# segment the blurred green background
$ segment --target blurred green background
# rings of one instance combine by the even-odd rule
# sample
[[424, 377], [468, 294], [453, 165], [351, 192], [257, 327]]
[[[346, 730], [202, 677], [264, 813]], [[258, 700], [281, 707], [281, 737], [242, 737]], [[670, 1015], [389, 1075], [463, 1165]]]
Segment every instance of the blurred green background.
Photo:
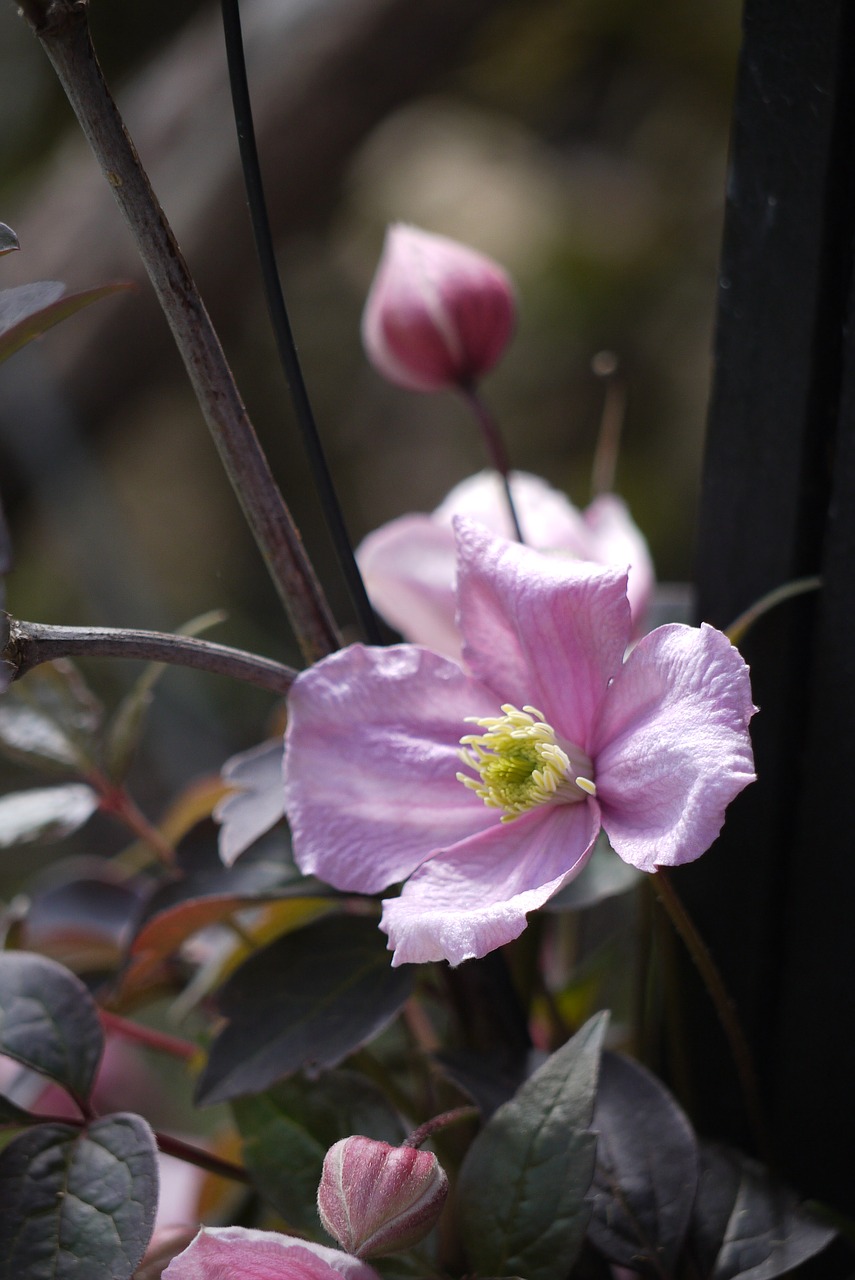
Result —
[[[601, 349], [616, 353], [628, 401], [617, 485], [648, 538], [662, 580], [690, 578], [710, 357], [732, 88], [739, 40], [739, 5], [732, 0], [521, 0], [475, 5], [466, 31], [455, 28], [443, 3], [421, 7], [422, 32], [391, 39], [411, 0], [317, 0], [312, 4], [246, 0], [247, 54], [285, 290], [313, 402], [354, 541], [395, 514], [433, 508], [455, 482], [483, 466], [481, 445], [463, 409], [451, 396], [419, 396], [383, 384], [365, 362], [359, 343], [359, 314], [389, 220], [407, 221], [466, 241], [502, 261], [517, 282], [520, 304], [518, 336], [483, 390], [502, 422], [515, 466], [539, 473], [584, 505], [604, 392], [590, 362]], [[76, 317], [12, 360], [0, 373], [0, 488], [17, 549], [8, 602], [15, 616], [45, 621], [173, 628], [202, 611], [223, 607], [230, 618], [212, 637], [296, 662], [295, 647], [144, 284], [138, 293], [100, 304], [100, 318]], [[91, 0], [96, 44], [158, 189], [221, 332], [260, 435], [345, 629], [351, 617], [300, 451], [267, 323], [239, 190], [216, 5]], [[0, 217], [19, 233], [23, 250], [0, 261], [0, 287], [50, 276], [82, 287], [136, 272], [119, 215], [83, 146], [44, 54], [11, 4], [0, 10]], [[178, 785], [259, 739], [274, 708], [268, 696], [206, 676], [172, 671], [166, 676], [135, 776], [140, 801], [155, 815]], [[101, 697], [112, 704], [133, 678], [135, 667], [103, 663], [86, 668]], [[79, 847], [114, 847], [120, 835], [103, 822], [78, 839]], [[250, 17], [257, 9], [279, 34], [250, 39]], [[0, 778], [4, 789], [35, 780], [11, 766]], [[13, 877], [36, 855], [8, 861]], [[361, 39], [378, 61], [352, 53]]]

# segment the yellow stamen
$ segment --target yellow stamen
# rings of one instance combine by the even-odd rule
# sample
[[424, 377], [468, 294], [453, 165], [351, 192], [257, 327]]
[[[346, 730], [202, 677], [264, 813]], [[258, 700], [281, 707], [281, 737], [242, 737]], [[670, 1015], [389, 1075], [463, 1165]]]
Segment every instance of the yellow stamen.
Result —
[[556, 733], [539, 710], [526, 704], [521, 711], [511, 704], [503, 704], [501, 716], [467, 719], [487, 732], [462, 736], [459, 755], [464, 765], [479, 776], [457, 773], [457, 779], [478, 795], [486, 805], [504, 810], [502, 821], [509, 821], [537, 806], [548, 803], [577, 803], [596, 793], [591, 761], [581, 749], [565, 741], [559, 744]]

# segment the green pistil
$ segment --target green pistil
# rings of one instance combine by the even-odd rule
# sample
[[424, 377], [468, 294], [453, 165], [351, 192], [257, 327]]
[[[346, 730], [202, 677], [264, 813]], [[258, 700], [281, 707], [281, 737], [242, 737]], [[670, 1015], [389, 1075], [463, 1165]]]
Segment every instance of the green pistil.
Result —
[[568, 743], [559, 746], [555, 732], [536, 708], [527, 705], [521, 710], [510, 704], [503, 704], [501, 716], [469, 720], [487, 732], [461, 737], [460, 757], [464, 765], [479, 776], [457, 773], [457, 779], [477, 794], [487, 806], [504, 810], [501, 821], [508, 821], [544, 803], [576, 803], [597, 792], [592, 779], [592, 763], [581, 750]]

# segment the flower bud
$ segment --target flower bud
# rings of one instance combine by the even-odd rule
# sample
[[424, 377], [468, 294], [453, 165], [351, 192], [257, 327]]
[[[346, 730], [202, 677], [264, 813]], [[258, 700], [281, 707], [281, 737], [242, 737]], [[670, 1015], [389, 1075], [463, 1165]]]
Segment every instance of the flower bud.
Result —
[[324, 1227], [350, 1254], [360, 1258], [379, 1256], [405, 1249], [423, 1238], [438, 1220], [447, 1194], [448, 1186], [446, 1175], [433, 1154], [406, 1146], [397, 1147], [361, 1136], [352, 1136], [333, 1145], [326, 1155], [318, 1195], [318, 1211]]
[[469, 387], [497, 363], [514, 329], [515, 301], [512, 283], [502, 268], [491, 259], [455, 241], [397, 223], [387, 231], [383, 252], [363, 313], [362, 336], [366, 353], [377, 370], [390, 381], [413, 390], [428, 391], [460, 386]]

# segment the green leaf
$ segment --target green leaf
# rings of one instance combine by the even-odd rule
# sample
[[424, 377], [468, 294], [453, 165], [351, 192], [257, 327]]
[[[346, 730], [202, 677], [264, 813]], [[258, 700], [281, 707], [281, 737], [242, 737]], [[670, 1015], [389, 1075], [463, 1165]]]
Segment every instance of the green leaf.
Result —
[[398, 1146], [406, 1135], [396, 1112], [378, 1087], [355, 1072], [343, 1070], [325, 1073], [311, 1083], [298, 1076], [263, 1094], [234, 1101], [233, 1112], [244, 1143], [244, 1162], [261, 1192], [291, 1228], [322, 1239], [316, 1207], [317, 1191], [326, 1152], [336, 1141], [356, 1133]]
[[650, 1073], [632, 1060], [608, 1053], [603, 1056], [593, 1123], [598, 1135], [596, 1168], [592, 1191], [592, 1215], [588, 1233], [592, 1243], [611, 1263], [657, 1277], [674, 1274], [688, 1227], [698, 1183], [698, 1149], [691, 1125], [665, 1088]]
[[0, 1280], [130, 1280], [151, 1236], [156, 1211], [158, 1186], [156, 1145], [150, 1129], [141, 1117], [127, 1113], [101, 1117], [84, 1130], [57, 1123], [39, 1125], [13, 1139], [0, 1155]]
[[136, 286], [126, 282], [119, 282], [64, 296], [66, 286], [60, 282], [42, 281], [0, 291], [0, 362], [8, 358], [28, 343], [58, 323], [98, 300], [116, 293], [131, 290]]
[[688, 1249], [701, 1280], [770, 1280], [791, 1271], [826, 1247], [836, 1235], [835, 1230], [814, 1218], [799, 1202], [797, 1196], [790, 1189], [773, 1180], [762, 1166], [739, 1153], [715, 1144], [702, 1144], [700, 1183], [691, 1222]]
[[23, 792], [11, 793], [0, 798], [0, 849], [39, 840], [58, 841], [72, 833], [84, 824], [98, 808], [98, 796], [88, 785], [71, 783], [63, 786], [29, 789]]
[[594, 1171], [596, 1136], [589, 1130], [594, 1104], [601, 1048], [608, 1015], [604, 1013], [593, 1018], [520, 1087], [514, 1098], [500, 1107], [471, 1146], [461, 1169], [457, 1195], [457, 1209], [464, 1246], [472, 1269], [482, 1275], [497, 1277], [525, 1276], [527, 1280], [565, 1280], [585, 1237], [590, 1210], [586, 1197]]
[[6, 224], [0, 222], [0, 256], [20, 248], [17, 234]]
[[410, 994], [413, 979], [409, 967], [392, 969], [384, 938], [373, 920], [362, 917], [328, 917], [280, 938], [245, 961], [218, 993], [217, 1004], [230, 1023], [212, 1045], [209, 1061], [198, 1085], [197, 1101], [209, 1104], [264, 1090], [278, 1080], [304, 1067], [314, 1071], [337, 1066], [346, 1056], [378, 1034], [394, 1018]]
[[38, 955], [22, 952], [5, 952], [0, 955], [0, 1051], [51, 1078], [80, 1100], [88, 1098], [103, 1048], [103, 1034], [96, 1005], [84, 984], [73, 974], [54, 961]]
[[101, 723], [101, 708], [73, 665], [65, 660], [42, 665], [29, 673], [6, 693], [0, 703], [0, 751], [18, 763], [45, 769], [85, 772], [92, 766], [96, 756], [95, 739]]

